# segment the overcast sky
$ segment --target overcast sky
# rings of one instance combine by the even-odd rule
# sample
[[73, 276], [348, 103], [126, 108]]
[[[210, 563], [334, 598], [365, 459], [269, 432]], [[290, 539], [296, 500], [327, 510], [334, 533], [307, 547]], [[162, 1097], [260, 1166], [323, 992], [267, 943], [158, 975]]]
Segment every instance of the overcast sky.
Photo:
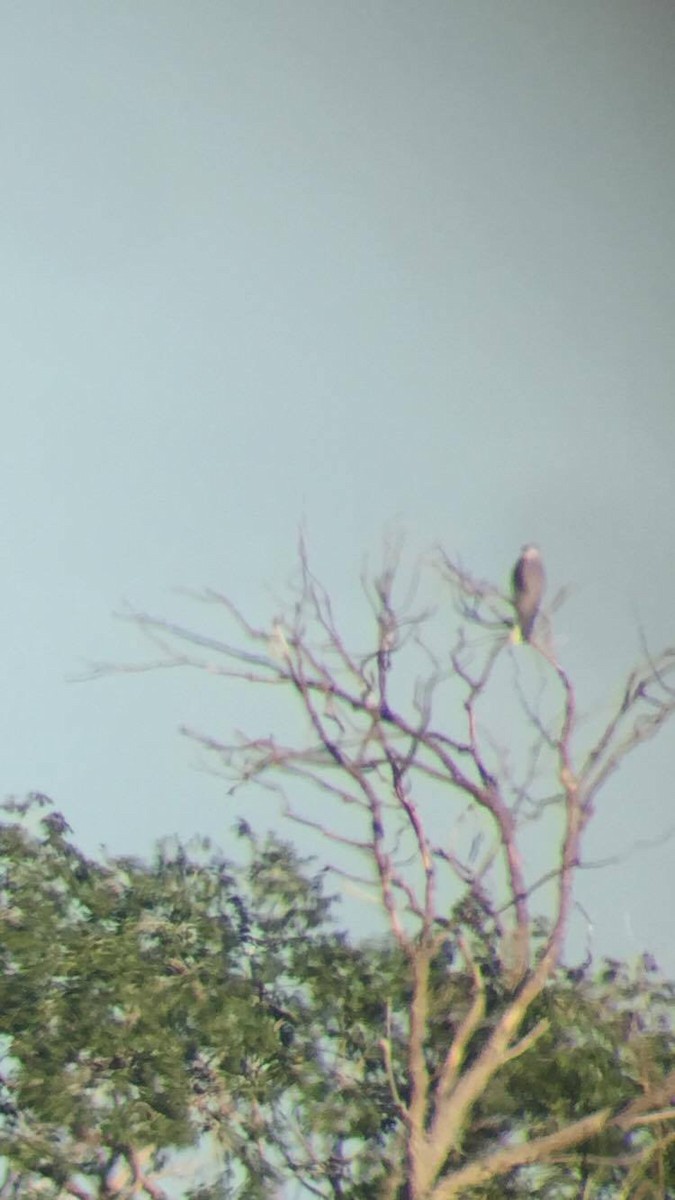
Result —
[[[400, 522], [414, 551], [439, 540], [478, 574], [502, 584], [523, 541], [541, 544], [553, 588], [569, 584], [571, 598], [555, 619], [558, 651], [578, 681], [583, 713], [608, 706], [646, 638], [652, 651], [675, 642], [675, 393], [675, 7], [667, 0], [386, 0], [212, 0], [70, 0], [59, 3], [0, 4], [0, 132], [3, 154], [0, 332], [4, 403], [0, 472], [3, 514], [4, 748], [1, 788], [6, 794], [38, 789], [51, 795], [87, 848], [146, 852], [160, 834], [209, 831], [226, 842], [235, 810], [176, 729], [183, 720], [225, 735], [244, 720], [242, 699], [188, 675], [146, 675], [70, 683], [90, 660], [137, 658], [134, 633], [111, 615], [127, 604], [199, 622], [203, 614], [174, 590], [213, 584], [258, 618], [271, 614], [294, 560], [298, 524], [306, 523], [313, 562], [345, 611], [358, 604], [363, 555], [376, 559], [388, 522]], [[621, 853], [643, 837], [660, 843], [583, 885], [600, 948], [628, 955], [649, 947], [673, 970], [672, 921], [674, 728], [614, 782], [590, 842], [595, 855]], [[274, 823], [256, 799], [256, 818]]]

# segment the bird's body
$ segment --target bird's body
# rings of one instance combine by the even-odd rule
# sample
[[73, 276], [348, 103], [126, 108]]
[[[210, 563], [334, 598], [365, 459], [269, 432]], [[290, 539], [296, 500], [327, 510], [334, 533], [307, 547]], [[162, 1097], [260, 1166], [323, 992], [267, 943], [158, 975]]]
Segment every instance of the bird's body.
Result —
[[513, 600], [517, 616], [517, 623], [523, 642], [529, 641], [541, 602], [545, 585], [545, 573], [539, 550], [535, 545], [525, 545], [514, 568], [512, 578]]

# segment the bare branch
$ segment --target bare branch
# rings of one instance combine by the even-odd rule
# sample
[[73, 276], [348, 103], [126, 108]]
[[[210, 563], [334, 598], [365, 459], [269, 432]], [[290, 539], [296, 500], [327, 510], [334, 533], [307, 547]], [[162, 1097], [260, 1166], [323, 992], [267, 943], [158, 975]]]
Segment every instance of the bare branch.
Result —
[[[646, 1129], [673, 1119], [673, 1077], [660, 1088], [645, 1084], [645, 1095], [620, 1111], [602, 1108], [549, 1133], [506, 1145], [496, 1142], [479, 1159], [457, 1165], [474, 1110], [500, 1070], [528, 1054], [550, 1027], [535, 1003], [558, 978], [586, 831], [602, 788], [630, 752], [660, 731], [675, 712], [675, 648], [653, 657], [633, 671], [607, 724], [585, 755], [576, 752], [577, 699], [570, 676], [555, 654], [548, 624], [565, 590], [544, 613], [542, 638], [520, 647], [513, 644], [513, 600], [495, 585], [477, 580], [440, 550], [435, 567], [462, 623], [450, 647], [446, 620], [436, 629], [437, 602], [413, 606], [421, 590], [419, 571], [399, 602], [400, 545], [392, 543], [380, 573], [364, 582], [371, 636], [357, 652], [348, 648], [329, 597], [311, 571], [305, 542], [301, 539], [299, 577], [292, 602], [263, 629], [250, 623], [228, 597], [209, 590], [204, 599], [223, 608], [241, 642], [208, 637], [143, 613], [134, 618], [164, 655], [164, 665], [193, 667], [258, 687], [273, 685], [292, 696], [305, 725], [294, 741], [242, 734], [229, 744], [192, 730], [189, 735], [217, 754], [236, 787], [253, 780], [277, 796], [287, 817], [319, 834], [344, 861], [329, 864], [343, 878], [377, 890], [392, 935], [407, 961], [410, 992], [405, 1064], [396, 1061], [397, 1048], [389, 1030], [379, 1041], [387, 1086], [403, 1124], [399, 1162], [388, 1178], [386, 1194], [393, 1199], [405, 1190], [407, 1200], [447, 1200], [518, 1168], [557, 1160], [605, 1129]], [[463, 959], [462, 987], [454, 993], [447, 1040], [430, 1067], [440, 947], [450, 930]], [[489, 699], [500, 694], [506, 669], [511, 669], [514, 709], [528, 735], [528, 746], [510, 762], [484, 721]], [[535, 821], [559, 822], [546, 863], [527, 864], [523, 831]], [[324, 807], [303, 809], [304, 793], [290, 800], [285, 789], [302, 783]], [[532, 696], [523, 662], [537, 665], [540, 683]], [[336, 804], [344, 807], [345, 825], [330, 814]], [[356, 874], [351, 863], [357, 854], [368, 870]], [[494, 986], [489, 973], [493, 956], [500, 976]], [[406, 1090], [396, 1083], [405, 1068]]]

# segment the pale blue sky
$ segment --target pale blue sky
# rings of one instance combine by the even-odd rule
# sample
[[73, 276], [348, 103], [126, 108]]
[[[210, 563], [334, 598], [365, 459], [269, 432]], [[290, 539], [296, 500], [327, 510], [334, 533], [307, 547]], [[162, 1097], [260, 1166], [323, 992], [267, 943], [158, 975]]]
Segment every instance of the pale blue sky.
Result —
[[[0, 454], [4, 580], [0, 608], [5, 640], [3, 792], [42, 789], [55, 799], [87, 846], [146, 851], [156, 835], [201, 829], [226, 838], [234, 812], [175, 729], [183, 719], [225, 734], [242, 721], [242, 696], [166, 673], [78, 685], [66, 682], [89, 659], [134, 657], [139, 645], [110, 615], [124, 601], [172, 616], [201, 618], [172, 588], [210, 584], [228, 591], [257, 617], [269, 614], [293, 561], [298, 524], [305, 519], [315, 566], [347, 610], [356, 603], [363, 554], [376, 556], [387, 521], [401, 519], [415, 548], [440, 540], [480, 575], [503, 581], [523, 541], [542, 545], [553, 585], [571, 584], [572, 597], [557, 619], [561, 654], [578, 680], [584, 711], [616, 696], [616, 685], [638, 656], [640, 626], [654, 649], [675, 641], [673, 518], [675, 506], [675, 8], [664, 0], [463, 0], [389, 1], [73, 0], [63, 3], [2, 5], [0, 119], [3, 159], [0, 322], [4, 415]], [[601, 946], [626, 955], [650, 946], [672, 969], [673, 841], [583, 885]], [[674, 818], [675, 729], [615, 783], [592, 838], [599, 855], [669, 829]]]

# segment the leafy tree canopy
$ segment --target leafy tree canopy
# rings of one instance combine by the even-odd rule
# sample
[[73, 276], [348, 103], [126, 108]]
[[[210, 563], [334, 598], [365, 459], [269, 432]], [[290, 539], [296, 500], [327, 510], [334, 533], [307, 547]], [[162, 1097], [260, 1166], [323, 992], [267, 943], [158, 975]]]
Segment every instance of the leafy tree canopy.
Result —
[[[2, 963], [0, 1003], [4, 1049], [0, 1097], [0, 1147], [6, 1166], [0, 1195], [92, 1198], [120, 1196], [269, 1197], [291, 1194], [361, 1200], [377, 1195], [399, 1169], [410, 1091], [408, 1059], [414, 967], [394, 938], [358, 943], [337, 926], [321, 880], [287, 845], [272, 837], [260, 843], [243, 822], [238, 832], [248, 848], [248, 864], [236, 867], [208, 842], [162, 844], [150, 864], [126, 856], [95, 861], [76, 848], [64, 819], [40, 796], [6, 806], [0, 832]], [[565, 970], [549, 982], [527, 1015], [524, 1037], [537, 1030], [535, 1050], [515, 1056], [486, 1088], [451, 1160], [454, 1167], [524, 1138], [542, 1137], [593, 1109], [621, 1110], [657, 1085], [675, 1067], [672, 1031], [674, 990], [648, 959], [632, 970], [617, 961]], [[541, 1167], [523, 1166], [506, 1177], [475, 1185], [471, 1194], [482, 1197], [664, 1195], [675, 1187], [675, 1161], [664, 1118], [637, 1132], [613, 1126]], [[429, 964], [429, 1016], [424, 1038], [425, 1068], [433, 1080], [442, 1073], [450, 1044], [471, 1011], [474, 981], [458, 943], [470, 943], [472, 966], [489, 980], [488, 1001], [466, 1044], [467, 1059], [475, 1060], [511, 997], [504, 975], [496, 970], [495, 934], [487, 912], [458, 905]], [[182, 1183], [169, 1181], [181, 1169]]]

